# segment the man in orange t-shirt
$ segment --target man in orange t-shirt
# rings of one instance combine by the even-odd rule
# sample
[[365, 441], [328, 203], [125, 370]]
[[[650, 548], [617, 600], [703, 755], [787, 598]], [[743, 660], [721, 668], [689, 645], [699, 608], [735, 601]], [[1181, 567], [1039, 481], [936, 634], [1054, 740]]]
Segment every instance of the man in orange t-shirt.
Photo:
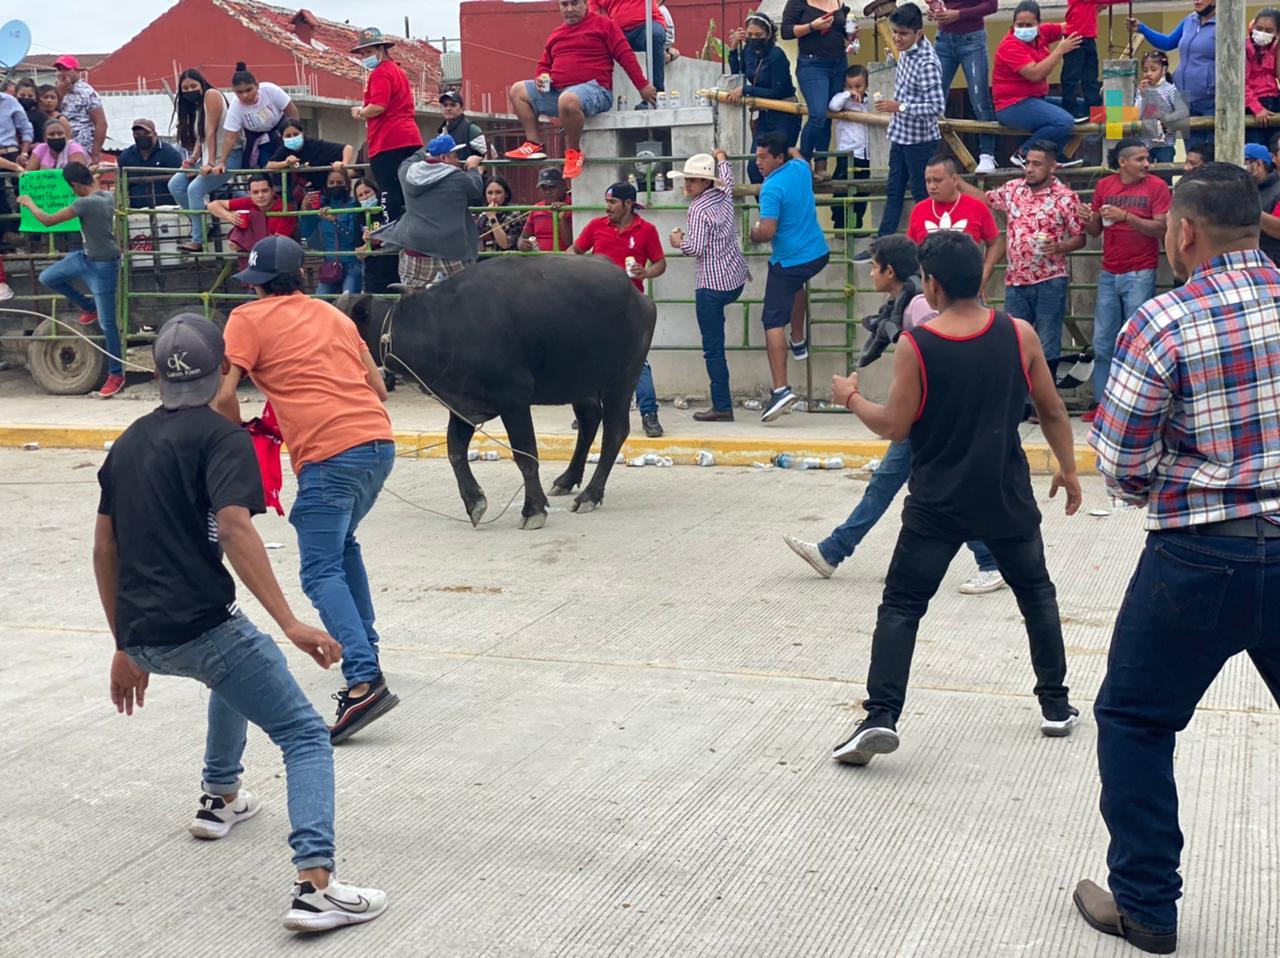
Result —
[[298, 534], [302, 585], [329, 632], [343, 647], [342, 668], [348, 687], [340, 692], [337, 716], [330, 730], [332, 742], [340, 742], [399, 703], [389, 691], [380, 667], [372, 595], [354, 532], [372, 507], [393, 465], [395, 450], [390, 419], [383, 405], [387, 395], [382, 376], [353, 322], [334, 306], [301, 293], [303, 249], [288, 237], [272, 236], [257, 242], [237, 279], [256, 289], [259, 299], [233, 309], [224, 332], [228, 368], [213, 407], [234, 422], [241, 422], [236, 386], [247, 374], [271, 402], [297, 478], [297, 497], [288, 519]]

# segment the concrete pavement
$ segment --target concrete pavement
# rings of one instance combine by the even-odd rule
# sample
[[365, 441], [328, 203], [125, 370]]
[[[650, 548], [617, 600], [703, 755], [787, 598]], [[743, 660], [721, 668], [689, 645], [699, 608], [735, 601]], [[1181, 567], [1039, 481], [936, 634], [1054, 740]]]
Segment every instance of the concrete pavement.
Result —
[[[440, 461], [402, 461], [361, 536], [378, 603], [386, 669], [403, 705], [337, 752], [339, 874], [388, 889], [392, 908], [374, 924], [300, 942], [280, 927], [291, 881], [281, 759], [265, 735], [250, 732], [245, 784], [263, 797], [264, 811], [220, 843], [198, 843], [185, 832], [198, 794], [206, 693], [189, 680], [155, 679], [140, 715], [117, 717], [106, 696], [110, 644], [94, 590], [89, 555], [100, 451], [0, 451], [0, 619], [8, 726], [0, 801], [3, 956], [183, 955], [210, 951], [229, 958], [338, 952], [406, 956], [902, 956], [906, 958], [1121, 958], [1139, 953], [1084, 926], [1068, 897], [1078, 877], [1106, 877], [1090, 704], [1103, 674], [1109, 632], [1142, 541], [1140, 512], [1063, 518], [1060, 503], [1044, 504], [1047, 551], [1061, 599], [1074, 699], [1087, 720], [1070, 740], [1041, 738], [1022, 623], [1010, 593], [966, 598], [954, 590], [973, 568], [962, 552], [922, 627], [899, 751], [860, 770], [833, 765], [828, 751], [858, 720], [874, 614], [897, 527], [896, 507], [831, 581], [820, 580], [782, 545], [781, 532], [820, 536], [843, 517], [864, 486], [843, 474], [742, 469], [623, 469], [613, 475], [604, 509], [583, 517], [556, 510], [543, 531], [518, 532], [518, 508], [479, 530], [420, 511], [419, 507], [463, 518], [450, 470]], [[1234, 660], [1214, 685], [1180, 743], [1177, 761], [1186, 838], [1181, 956], [1271, 958], [1279, 954], [1280, 715], [1246, 661]], [[315, 620], [298, 587], [295, 537], [282, 517], [257, 520], [289, 600]], [[326, 718], [339, 681], [288, 648], [291, 665]], [[519, 481], [512, 463], [478, 463], [494, 516]], [[1086, 508], [1107, 508], [1098, 480], [1087, 479]], [[269, 624], [247, 595], [247, 613]]]

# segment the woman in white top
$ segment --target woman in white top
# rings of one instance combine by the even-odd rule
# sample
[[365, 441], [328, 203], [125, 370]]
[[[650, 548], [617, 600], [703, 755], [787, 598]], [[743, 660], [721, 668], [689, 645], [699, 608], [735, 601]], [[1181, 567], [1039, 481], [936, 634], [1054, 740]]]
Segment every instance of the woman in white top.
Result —
[[[219, 135], [228, 107], [227, 96], [211, 86], [198, 68], [190, 68], [180, 74], [177, 106], [179, 146], [188, 154], [183, 164], [188, 170], [176, 173], [168, 184], [169, 192], [180, 207], [195, 211], [203, 211], [209, 195], [226, 184], [232, 178], [228, 173], [214, 174], [212, 168], [216, 155]], [[201, 252], [207, 228], [207, 217], [202, 213], [190, 217], [191, 241], [179, 245], [179, 249], [189, 252]], [[241, 167], [242, 151], [238, 145], [228, 156], [228, 168], [235, 169]]]
[[261, 169], [280, 146], [279, 125], [285, 117], [299, 119], [298, 109], [286, 92], [275, 84], [268, 82], [259, 83], [243, 62], [238, 62], [231, 82], [236, 97], [230, 104], [223, 123], [224, 135], [220, 157], [212, 172], [224, 174], [231, 154], [243, 136], [243, 161], [246, 168]]

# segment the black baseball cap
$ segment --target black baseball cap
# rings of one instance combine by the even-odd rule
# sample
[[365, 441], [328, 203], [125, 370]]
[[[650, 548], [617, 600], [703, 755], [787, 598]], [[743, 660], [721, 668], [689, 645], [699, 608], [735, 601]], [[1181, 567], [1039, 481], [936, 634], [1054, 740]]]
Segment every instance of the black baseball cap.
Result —
[[464, 105], [463, 97], [460, 92], [452, 90], [445, 90], [438, 96], [438, 102], [443, 103], [447, 100], [455, 103], [460, 106]]
[[303, 250], [297, 242], [285, 236], [271, 235], [257, 242], [249, 254], [247, 268], [233, 275], [245, 285], [256, 286], [263, 285], [279, 276], [296, 274], [302, 268], [303, 258]]
[[221, 366], [225, 353], [223, 336], [218, 327], [204, 317], [194, 313], [181, 313], [166, 321], [153, 343], [153, 354], [162, 404], [165, 408], [173, 410], [206, 406], [215, 398], [219, 387]]
[[540, 170], [537, 179], [537, 186], [557, 186], [564, 182], [564, 178], [562, 170], [557, 167], [548, 167]]
[[636, 187], [625, 181], [621, 181], [614, 184], [607, 189], [605, 194], [606, 198], [615, 199], [622, 201], [632, 200], [635, 209], [644, 209], [643, 205], [637, 202], [637, 192]]

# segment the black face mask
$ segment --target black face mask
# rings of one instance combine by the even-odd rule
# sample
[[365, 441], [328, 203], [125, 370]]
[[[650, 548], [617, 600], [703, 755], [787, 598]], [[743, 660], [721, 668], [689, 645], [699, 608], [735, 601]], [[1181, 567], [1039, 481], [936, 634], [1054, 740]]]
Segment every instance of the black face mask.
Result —
[[134, 144], [141, 150], [146, 150], [150, 149], [154, 146], [155, 142], [153, 138], [148, 136], [134, 136]]
[[1216, 4], [1211, 4], [1200, 11], [1199, 16], [1202, 21], [1209, 19], [1214, 13]]
[[20, 103], [26, 111], [31, 111], [37, 107], [37, 102], [36, 98], [18, 97]]
[[326, 195], [328, 202], [332, 205], [347, 200], [350, 195], [348, 190], [343, 187], [331, 187], [326, 190]]
[[201, 91], [197, 90], [185, 91], [181, 92], [181, 99], [186, 103], [197, 106], [202, 102], [204, 95]]
[[47, 138], [45, 142], [49, 149], [56, 153], [60, 153], [66, 146], [67, 140], [63, 138]]
[[750, 49], [757, 53], [764, 52], [769, 43], [768, 38], [751, 38], [748, 42]]

